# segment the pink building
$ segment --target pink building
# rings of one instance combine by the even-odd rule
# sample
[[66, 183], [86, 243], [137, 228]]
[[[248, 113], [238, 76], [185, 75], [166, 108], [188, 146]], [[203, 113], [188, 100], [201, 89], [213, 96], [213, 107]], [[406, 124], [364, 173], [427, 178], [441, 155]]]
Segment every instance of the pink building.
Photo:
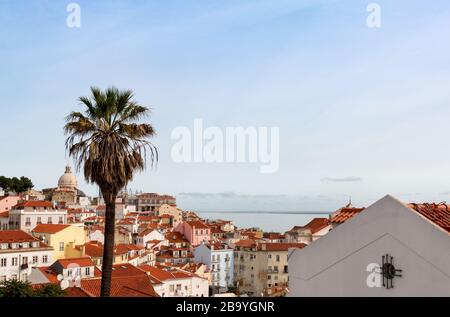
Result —
[[19, 196], [0, 196], [0, 212], [8, 211], [11, 210], [13, 206], [17, 205], [20, 198]]
[[193, 221], [183, 221], [173, 230], [182, 234], [183, 234], [185, 238], [189, 241], [191, 245], [195, 246], [200, 244], [204, 241], [209, 241], [211, 238], [211, 229], [206, 224], [198, 220]]

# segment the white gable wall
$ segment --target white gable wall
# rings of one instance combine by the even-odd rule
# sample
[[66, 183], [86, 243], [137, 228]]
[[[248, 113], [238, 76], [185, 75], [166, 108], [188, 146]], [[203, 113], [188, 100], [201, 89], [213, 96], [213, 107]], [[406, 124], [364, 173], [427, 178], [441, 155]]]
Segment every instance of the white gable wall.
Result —
[[[391, 196], [386, 196], [358, 215], [347, 221], [310, 245], [291, 254], [289, 260], [289, 274], [290, 296], [450, 296], [450, 235], [433, 224]], [[369, 287], [366, 281], [370, 273], [366, 270], [369, 263], [377, 263], [381, 265], [381, 256], [388, 253], [394, 257], [394, 265], [398, 268], [403, 270], [403, 277], [395, 277], [394, 282], [394, 288], [388, 290], [382, 287]]]

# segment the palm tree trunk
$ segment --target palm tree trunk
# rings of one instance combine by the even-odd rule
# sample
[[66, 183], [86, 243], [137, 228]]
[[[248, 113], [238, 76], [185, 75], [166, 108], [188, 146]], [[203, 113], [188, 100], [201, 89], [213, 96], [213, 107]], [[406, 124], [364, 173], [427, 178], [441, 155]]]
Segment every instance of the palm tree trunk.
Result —
[[104, 245], [104, 249], [102, 267], [101, 296], [102, 297], [110, 297], [111, 282], [114, 247], [115, 221], [115, 202], [116, 196], [112, 194], [107, 194], [103, 196], [105, 200], [106, 209], [105, 214], [105, 224]]

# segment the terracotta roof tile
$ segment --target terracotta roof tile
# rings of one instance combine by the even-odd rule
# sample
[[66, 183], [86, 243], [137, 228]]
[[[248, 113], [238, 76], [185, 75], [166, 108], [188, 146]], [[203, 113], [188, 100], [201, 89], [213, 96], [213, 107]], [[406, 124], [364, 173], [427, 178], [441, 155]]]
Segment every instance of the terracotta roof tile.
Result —
[[16, 205], [14, 208], [27, 207], [40, 207], [53, 208], [53, 204], [49, 201], [26, 201]]
[[95, 264], [94, 263], [90, 257], [81, 257], [77, 258], [70, 258], [60, 259], [55, 262], [59, 262], [63, 268], [67, 268], [70, 264], [77, 264], [81, 267], [91, 266], [95, 266]]
[[61, 231], [69, 227], [70, 227], [70, 225], [60, 224], [38, 224], [32, 231], [32, 232], [39, 233], [46, 233], [53, 234]]
[[[0, 243], [22, 242], [33, 242], [38, 241], [40, 240], [23, 231], [19, 230], [0, 230]], [[41, 244], [42, 246], [47, 247], [49, 247], [48, 246], [42, 243]]]
[[450, 233], [450, 205], [443, 203], [435, 204], [437, 203], [425, 203], [419, 204], [411, 203], [407, 206], [426, 218], [449, 233]]
[[330, 220], [330, 222], [335, 223], [342, 223], [363, 211], [366, 208], [347, 207], [343, 207], [331, 215]]

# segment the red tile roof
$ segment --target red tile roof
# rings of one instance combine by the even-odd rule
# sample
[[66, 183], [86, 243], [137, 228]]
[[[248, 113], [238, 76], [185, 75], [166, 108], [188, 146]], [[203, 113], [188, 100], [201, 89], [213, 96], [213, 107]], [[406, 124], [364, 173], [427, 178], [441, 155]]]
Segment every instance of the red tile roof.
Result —
[[91, 242], [84, 244], [85, 252], [85, 254], [91, 257], [97, 258], [103, 256], [103, 246], [101, 243], [93, 242], [91, 240]]
[[[149, 278], [145, 272], [130, 264], [118, 264], [113, 266], [111, 285], [111, 297], [158, 297], [158, 295], [155, 291]], [[101, 278], [95, 278], [93, 279], [85, 279], [81, 280], [81, 289], [95, 297], [100, 297]]]
[[302, 248], [306, 246], [306, 244], [302, 243], [259, 243], [257, 246], [258, 250], [263, 251], [286, 251], [290, 248]]
[[[38, 239], [23, 231], [19, 230], [0, 230], [0, 243], [22, 242], [30, 242], [39, 241]], [[43, 244], [41, 244], [46, 247], [48, 246]]]
[[353, 207], [349, 206], [351, 207], [344, 207], [340, 209], [331, 215], [330, 220], [331, 223], [342, 223], [363, 211], [366, 208], [359, 208]]
[[259, 251], [286, 251], [290, 248], [302, 248], [306, 246], [306, 244], [302, 243], [276, 243], [262, 242], [249, 239], [250, 240], [242, 240], [235, 243], [236, 246], [247, 248], [255, 248]]
[[204, 229], [210, 229], [209, 225], [208, 227], [204, 222], [197, 220], [193, 220], [195, 221], [188, 221], [186, 222], [189, 226], [193, 228]]
[[443, 203], [435, 204], [437, 203], [425, 203], [419, 204], [411, 203], [407, 206], [426, 218], [449, 233], [450, 233], [450, 205]]
[[43, 233], [54, 234], [59, 232], [69, 227], [70, 227], [70, 225], [58, 224], [38, 224], [32, 231], [32, 232], [39, 233]]
[[5, 212], [0, 212], [0, 217], [8, 218], [9, 216], [9, 211], [3, 211]]
[[190, 278], [196, 276], [196, 275], [189, 272], [182, 271], [177, 269], [173, 269], [169, 268], [165, 269], [159, 268], [145, 264], [140, 266], [139, 267], [139, 268], [148, 274], [155, 283], [159, 283], [168, 280], [179, 279], [183, 279]]
[[27, 207], [40, 207], [53, 208], [53, 204], [49, 201], [26, 201], [16, 205], [14, 208]]
[[67, 268], [70, 264], [76, 264], [80, 266], [81, 267], [86, 267], [95, 266], [94, 262], [92, 260], [90, 257], [82, 257], [78, 258], [72, 258], [60, 259], [55, 262], [59, 262], [63, 268]]

